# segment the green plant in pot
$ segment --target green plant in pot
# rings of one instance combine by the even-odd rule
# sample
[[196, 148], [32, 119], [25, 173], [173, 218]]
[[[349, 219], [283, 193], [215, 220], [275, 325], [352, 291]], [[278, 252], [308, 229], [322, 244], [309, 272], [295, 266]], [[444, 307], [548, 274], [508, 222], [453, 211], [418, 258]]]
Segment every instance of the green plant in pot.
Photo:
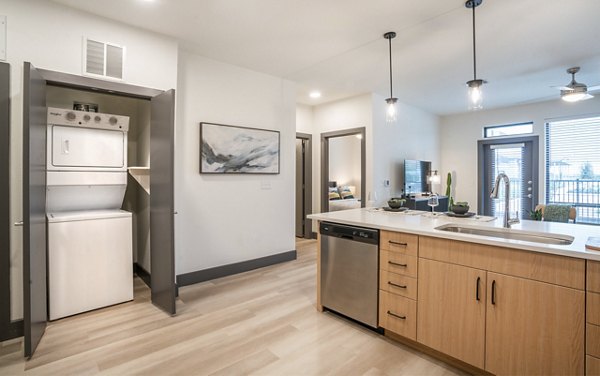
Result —
[[406, 200], [401, 198], [390, 198], [390, 200], [388, 200], [388, 206], [393, 209], [397, 209], [405, 205]]
[[536, 210], [534, 210], [529, 212], [530, 216], [531, 219], [535, 221], [541, 221], [542, 219], [542, 210], [540, 209]]
[[466, 214], [469, 210], [470, 207], [469, 206], [468, 202], [456, 202], [452, 207], [452, 212], [456, 214]]

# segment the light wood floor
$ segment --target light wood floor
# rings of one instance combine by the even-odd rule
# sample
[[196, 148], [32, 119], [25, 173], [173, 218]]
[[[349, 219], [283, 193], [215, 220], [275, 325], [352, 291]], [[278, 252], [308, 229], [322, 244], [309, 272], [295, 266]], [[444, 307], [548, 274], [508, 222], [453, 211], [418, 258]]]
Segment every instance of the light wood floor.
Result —
[[75, 316], [50, 323], [34, 357], [28, 361], [23, 360], [21, 339], [0, 344], [0, 375], [40, 374], [49, 375], [109, 374], [114, 375], [134, 374], [147, 375], [326, 375], [453, 375], [461, 372], [355, 324], [329, 313], [318, 313], [315, 308], [316, 242], [300, 239], [297, 243], [298, 260], [179, 289], [180, 297], [177, 303], [178, 314], [172, 318], [156, 308], [149, 302], [149, 290], [139, 279], [135, 280], [135, 301]]

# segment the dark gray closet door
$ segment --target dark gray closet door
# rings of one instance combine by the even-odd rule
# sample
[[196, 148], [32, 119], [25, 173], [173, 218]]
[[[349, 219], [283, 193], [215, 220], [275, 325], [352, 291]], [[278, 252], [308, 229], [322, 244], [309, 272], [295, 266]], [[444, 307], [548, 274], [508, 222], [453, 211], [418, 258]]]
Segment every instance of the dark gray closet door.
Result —
[[36, 68], [26, 61], [24, 65], [23, 110], [23, 271], [24, 293], [24, 352], [26, 357], [32, 356], [45, 330], [47, 321], [47, 296], [46, 283], [47, 279], [46, 236], [46, 124], [47, 120], [46, 107], [46, 82]]
[[171, 314], [176, 313], [175, 300], [174, 228], [174, 100], [175, 90], [170, 90], [152, 98], [151, 102], [150, 161], [150, 236], [151, 258], [151, 295], [153, 304]]

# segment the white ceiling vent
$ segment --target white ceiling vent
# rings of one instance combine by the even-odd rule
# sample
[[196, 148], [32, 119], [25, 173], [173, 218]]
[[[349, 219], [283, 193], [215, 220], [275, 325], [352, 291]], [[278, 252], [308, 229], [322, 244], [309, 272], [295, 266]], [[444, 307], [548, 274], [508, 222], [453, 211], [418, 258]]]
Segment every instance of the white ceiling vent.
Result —
[[84, 75], [98, 76], [115, 79], [122, 80], [123, 76], [124, 61], [125, 47], [110, 43], [93, 40], [88, 38], [84, 38]]

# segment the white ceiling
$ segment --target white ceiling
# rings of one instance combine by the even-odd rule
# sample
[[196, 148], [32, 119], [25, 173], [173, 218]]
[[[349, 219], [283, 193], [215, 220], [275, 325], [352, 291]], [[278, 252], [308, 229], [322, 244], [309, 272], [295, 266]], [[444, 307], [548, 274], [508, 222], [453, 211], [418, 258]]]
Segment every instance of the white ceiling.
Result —
[[[155, 0], [102, 0], [102, 7], [97, 0], [52, 0], [65, 5], [177, 38], [184, 47], [207, 57], [298, 82], [298, 103], [316, 104], [369, 92], [389, 96], [387, 41], [381, 36], [388, 31], [396, 31], [399, 35], [392, 41], [394, 66], [394, 93], [400, 100], [437, 114], [463, 113], [467, 109], [465, 81], [472, 79], [471, 12], [465, 8], [463, 0]], [[567, 84], [570, 80], [564, 69], [577, 64], [582, 67], [577, 80], [591, 86], [600, 84], [599, 0], [485, 0], [477, 10], [478, 78], [486, 79], [484, 107], [493, 108], [556, 98], [559, 92], [549, 86]], [[318, 100], [308, 98], [308, 91], [319, 89], [324, 95]]]

